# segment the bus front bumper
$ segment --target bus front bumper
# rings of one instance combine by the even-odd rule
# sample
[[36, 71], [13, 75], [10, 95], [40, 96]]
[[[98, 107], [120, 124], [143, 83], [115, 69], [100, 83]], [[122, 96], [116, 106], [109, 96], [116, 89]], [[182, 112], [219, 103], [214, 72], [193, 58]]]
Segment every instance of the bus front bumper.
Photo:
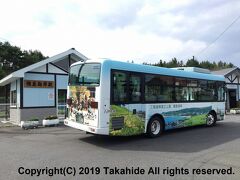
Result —
[[77, 122], [75, 122], [71, 120], [65, 119], [64, 122], [65, 125], [73, 128], [88, 132], [95, 134], [105, 135], [109, 135], [109, 128], [98, 128], [91, 126], [83, 124], [81, 124]]

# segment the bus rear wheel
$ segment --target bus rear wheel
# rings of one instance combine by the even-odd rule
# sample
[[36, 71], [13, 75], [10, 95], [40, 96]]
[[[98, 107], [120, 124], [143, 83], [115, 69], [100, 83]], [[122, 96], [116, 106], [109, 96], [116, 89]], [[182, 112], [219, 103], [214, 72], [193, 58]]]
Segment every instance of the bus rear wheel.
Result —
[[211, 127], [215, 125], [216, 123], [216, 119], [217, 119], [215, 114], [212, 112], [210, 112], [207, 116], [206, 121], [206, 125], [207, 127]]
[[163, 123], [162, 119], [161, 119], [158, 117], [154, 117], [150, 119], [148, 123], [147, 130], [147, 135], [152, 138], [157, 137], [161, 135], [163, 131]]

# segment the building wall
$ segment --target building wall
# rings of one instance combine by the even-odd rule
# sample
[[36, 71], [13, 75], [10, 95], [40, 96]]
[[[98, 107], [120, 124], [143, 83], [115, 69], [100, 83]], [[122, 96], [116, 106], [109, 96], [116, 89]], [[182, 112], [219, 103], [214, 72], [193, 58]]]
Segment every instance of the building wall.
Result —
[[40, 124], [44, 118], [51, 115], [56, 115], [56, 108], [27, 108], [25, 109], [20, 109], [21, 120], [24, 121], [24, 120], [28, 120], [34, 118], [38, 118], [40, 120]]
[[[27, 72], [19, 70], [19, 73], [15, 74], [23, 76], [22, 75], [24, 72], [24, 78], [20, 78], [17, 80], [11, 79], [12, 81], [8, 87], [10, 86], [10, 91], [16, 90], [16, 105], [10, 108], [10, 119], [15, 122], [19, 122], [22, 120], [27, 120], [33, 118], [38, 118], [41, 120], [45, 117], [51, 115], [57, 115], [58, 92], [59, 88], [60, 90], [67, 89], [68, 75], [69, 65], [72, 63], [82, 59], [73, 53], [66, 55], [59, 55], [59, 60], [56, 59], [57, 55], [52, 61], [50, 60], [46, 61], [46, 64], [40, 66], [41, 63], [36, 65], [35, 68], [30, 68], [31, 70]], [[28, 87], [24, 87], [24, 81], [26, 80], [52, 81], [55, 82], [55, 86], [52, 88], [50, 84], [47, 89], [47, 86], [43, 86], [39, 84], [38, 88], [30, 84], [34, 82], [29, 82]], [[61, 91], [61, 97], [62, 105], [58, 107], [63, 107], [65, 103], [63, 99], [65, 91]], [[62, 112], [62, 110], [58, 112]]]
[[[50, 115], [57, 115], [57, 105], [58, 89], [67, 89], [68, 81], [68, 76], [67, 75], [55, 74], [52, 72], [57, 70], [55, 66], [49, 65], [49, 73], [45, 72], [43, 67], [36, 69], [35, 73], [30, 73], [32, 72], [25, 73], [22, 83], [23, 83], [22, 88], [22, 93], [23, 97], [21, 97], [21, 84], [20, 86], [21, 81], [20, 79], [13, 81], [10, 85], [10, 90], [17, 90], [17, 106], [10, 108], [10, 120], [15, 123], [20, 124], [20, 121], [28, 120], [33, 118], [37, 118], [41, 121], [46, 117]], [[24, 80], [34, 80], [53, 81], [55, 85], [53, 88], [38, 88], [30, 87], [32, 88], [24, 87]], [[23, 100], [22, 107], [20, 107], [20, 101]], [[58, 70], [58, 73], [62, 73], [64, 71]], [[41, 72], [36, 74], [36, 71]], [[56, 105], [55, 103], [56, 100]]]
[[21, 113], [19, 108], [10, 108], [10, 121], [17, 124], [20, 124], [21, 117], [20, 119], [21, 116]]
[[229, 110], [230, 108], [230, 103], [229, 90], [235, 90], [236, 92], [236, 107], [240, 107], [240, 82], [239, 75], [236, 73], [232, 73], [228, 75], [225, 79], [227, 91], [226, 92], [226, 109]]
[[56, 76], [57, 84], [57, 89], [67, 89], [68, 83], [68, 76], [64, 75], [58, 75]]
[[236, 92], [236, 107], [240, 107], [240, 98], [239, 100], [240, 94], [240, 85], [234, 84], [226, 84], [226, 109], [229, 110], [230, 110], [230, 103], [229, 90], [235, 90]]
[[[54, 100], [55, 89], [53, 88], [29, 88], [23, 87], [23, 107], [30, 107], [49, 106], [55, 106], [55, 98]], [[39, 80], [54, 81], [54, 75], [52, 74], [42, 74], [26, 73], [24, 80]]]
[[32, 71], [37, 72], [46, 72], [46, 65], [42, 65], [44, 66], [41, 66], [37, 68], [32, 70]]
[[57, 67], [53, 66], [55, 65], [49, 64], [48, 65], [48, 72], [51, 73], [61, 73], [68, 74], [66, 72], [62, 70]]

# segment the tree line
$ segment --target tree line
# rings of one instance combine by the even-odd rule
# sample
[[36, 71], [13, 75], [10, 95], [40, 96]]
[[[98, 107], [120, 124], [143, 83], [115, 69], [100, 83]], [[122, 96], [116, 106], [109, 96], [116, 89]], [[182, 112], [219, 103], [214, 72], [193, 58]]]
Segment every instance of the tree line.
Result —
[[15, 71], [35, 63], [47, 58], [41, 52], [37, 50], [21, 50], [21, 48], [16, 46], [12, 46], [9, 42], [0, 42], [0, 79]]
[[197, 67], [212, 70], [218, 70], [227, 68], [231, 68], [234, 67], [234, 64], [230, 63], [227, 63], [220, 60], [221, 61], [215, 62], [216, 61], [211, 62], [207, 60], [198, 62], [200, 61], [194, 58], [194, 55], [192, 59], [188, 59], [185, 64], [182, 60], [178, 61], [176, 58], [172, 58], [169, 62], [164, 61], [160, 59], [159, 62], [155, 63], [148, 63], [144, 62], [143, 64], [147, 65], [151, 65], [155, 66], [171, 68], [178, 67]]
[[[0, 79], [15, 71], [35, 63], [47, 58], [47, 57], [43, 55], [40, 51], [36, 50], [21, 50], [21, 48], [20, 47], [11, 45], [9, 42], [0, 42]], [[207, 60], [199, 62], [198, 60], [193, 57], [192, 59], [188, 59], [185, 64], [181, 59], [180, 61], [175, 58], [173, 58], [169, 61], [167, 62], [162, 60], [158, 60], [160, 61], [156, 63], [144, 63], [142, 64], [157, 66], [170, 68], [177, 67], [198, 67], [212, 70], [216, 70], [234, 67], [235, 66], [231, 63], [227, 63], [222, 61], [215, 62], [211, 62]]]

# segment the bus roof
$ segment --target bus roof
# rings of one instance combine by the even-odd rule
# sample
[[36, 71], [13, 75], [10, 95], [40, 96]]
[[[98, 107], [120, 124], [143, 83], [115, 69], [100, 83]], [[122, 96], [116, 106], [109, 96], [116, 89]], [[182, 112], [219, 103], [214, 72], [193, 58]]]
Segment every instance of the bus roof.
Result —
[[[225, 81], [225, 80], [224, 76], [220, 75], [207, 74], [195, 72], [186, 71], [168, 68], [160, 67], [155, 66], [138, 64], [125, 62], [113, 60], [105, 58], [103, 59], [94, 59], [88, 60], [84, 63], [99, 63], [103, 64], [103, 68], [108, 68], [112, 69], [129, 71], [146, 73], [153, 74], [157, 74], [169, 76], [180, 77], [190, 78], [197, 79], [201, 79], [219, 81]], [[77, 62], [71, 65], [72, 66], [79, 64], [83, 64], [83, 62]]]

